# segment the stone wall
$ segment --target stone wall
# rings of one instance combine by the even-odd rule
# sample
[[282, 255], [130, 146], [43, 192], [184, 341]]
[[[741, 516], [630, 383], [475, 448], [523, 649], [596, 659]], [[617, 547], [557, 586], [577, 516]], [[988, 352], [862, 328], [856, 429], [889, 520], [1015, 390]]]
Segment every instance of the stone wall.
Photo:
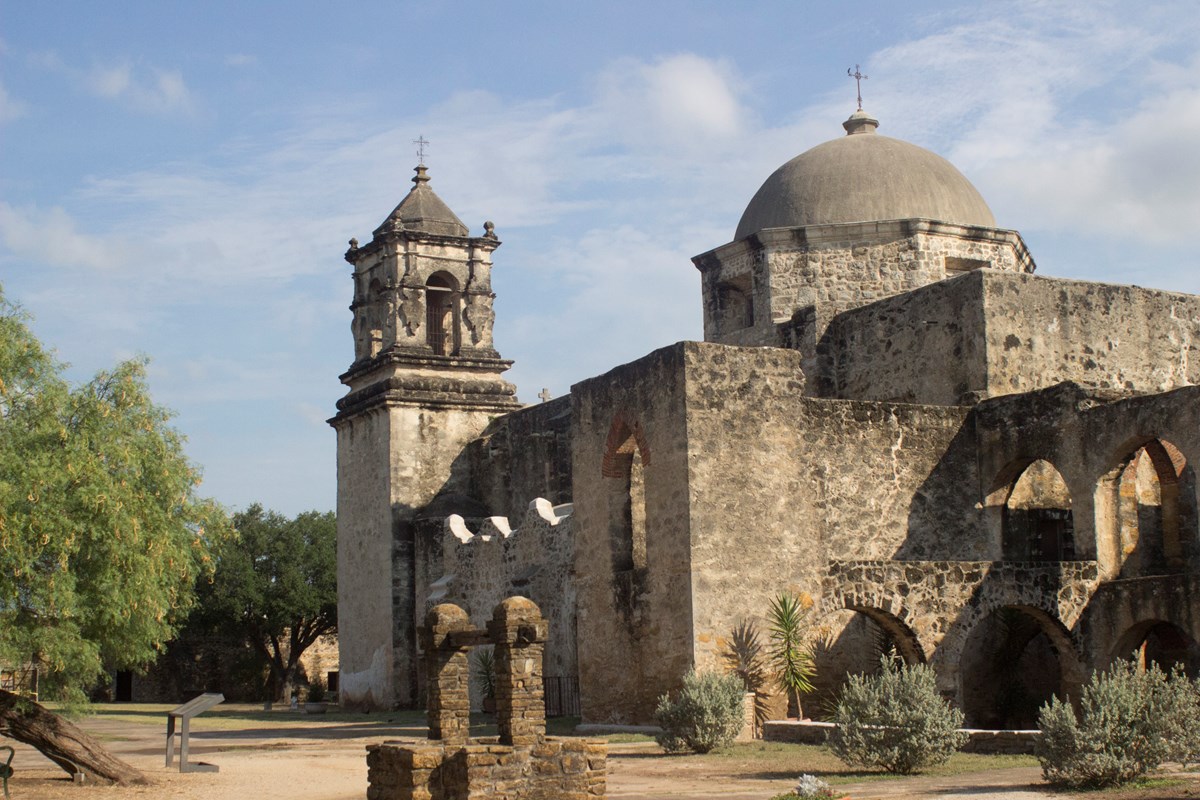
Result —
[[584, 719], [588, 722], [644, 722], [650, 718], [658, 696], [674, 687], [692, 665], [692, 603], [690, 536], [692, 496], [688, 484], [688, 432], [685, 419], [684, 350], [692, 345], [671, 346], [572, 387], [572, 449], [576, 543], [580, 685]]
[[[466, 448], [455, 470], [465, 475], [473, 496], [495, 515], [520, 517], [531, 497], [545, 498], [555, 505], [572, 502], [571, 467], [571, 401], [568, 395], [543, 403], [529, 406], [498, 418]], [[468, 516], [466, 511], [450, 509]]]
[[495, 605], [507, 597], [518, 595], [530, 598], [540, 607], [549, 625], [550, 638], [545, 657], [545, 674], [555, 676], [577, 676], [576, 633], [576, 587], [573, 579], [575, 555], [575, 535], [570, 515], [571, 505], [552, 507], [547, 500], [539, 498], [531, 503], [515, 530], [506, 517], [494, 517], [481, 521], [473, 532], [461, 516], [454, 515], [445, 522], [442, 540], [442, 574], [428, 585], [418, 587], [418, 595], [422, 600], [422, 614], [434, 605], [451, 602], [465, 609], [473, 623], [482, 627]]
[[[1032, 272], [1035, 267], [1019, 235], [1012, 231], [955, 225], [928, 220], [896, 220], [768, 230], [693, 258], [703, 277], [705, 340], [730, 344], [779, 346], [787, 338], [811, 359], [816, 357], [815, 344], [823, 339], [825, 326], [838, 313], [939, 281], [962, 272], [983, 268], [997, 271]], [[753, 324], [742, 330], [725, 324], [721, 298], [724, 287], [742, 287], [753, 305]], [[799, 317], [807, 320], [799, 331], [792, 322]], [[775, 326], [791, 327], [783, 338]]]
[[984, 275], [988, 391], [991, 396], [1039, 389], [1065, 380], [1083, 385], [1149, 393], [1200, 383], [1200, 297], [1137, 287], [1020, 275]]
[[953, 405], [973, 401], [986, 394], [987, 376], [982, 294], [985, 271], [977, 270], [845, 312], [833, 318], [818, 349], [821, 355], [818, 393], [825, 396], [857, 400]]

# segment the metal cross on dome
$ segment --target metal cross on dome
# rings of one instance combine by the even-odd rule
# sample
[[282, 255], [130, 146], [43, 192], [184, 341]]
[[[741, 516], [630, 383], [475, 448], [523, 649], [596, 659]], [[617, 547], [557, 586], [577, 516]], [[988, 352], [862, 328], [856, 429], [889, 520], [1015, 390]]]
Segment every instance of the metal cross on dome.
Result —
[[420, 166], [425, 166], [424, 162], [425, 154], [425, 147], [431, 143], [429, 141], [424, 139], [423, 135], [419, 135], [418, 140], [412, 140], [412, 143], [418, 145], [417, 155]]
[[848, 67], [846, 74], [856, 80], [857, 94], [857, 110], [862, 111], [863, 109], [861, 91], [861, 80], [868, 79], [869, 76], [860, 73], [860, 69], [858, 64], [856, 64], [852, 73]]

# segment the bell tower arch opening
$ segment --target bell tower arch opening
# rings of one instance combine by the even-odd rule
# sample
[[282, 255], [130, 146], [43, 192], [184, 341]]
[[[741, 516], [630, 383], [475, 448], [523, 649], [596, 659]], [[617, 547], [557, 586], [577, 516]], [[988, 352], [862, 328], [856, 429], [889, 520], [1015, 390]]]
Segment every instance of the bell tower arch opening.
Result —
[[452, 275], [444, 272], [438, 272], [431, 276], [425, 284], [426, 300], [426, 331], [427, 343], [436, 355], [447, 356], [458, 355], [461, 343], [460, 328], [460, 295], [457, 284]]

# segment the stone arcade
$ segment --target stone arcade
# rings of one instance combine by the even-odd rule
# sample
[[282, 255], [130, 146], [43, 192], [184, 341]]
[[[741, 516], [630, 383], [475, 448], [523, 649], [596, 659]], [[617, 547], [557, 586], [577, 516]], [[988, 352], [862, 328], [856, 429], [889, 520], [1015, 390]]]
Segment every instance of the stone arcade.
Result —
[[859, 110], [844, 125], [847, 134], [803, 153], [772, 174], [748, 205], [731, 242], [693, 258], [701, 274], [705, 342], [681, 342], [573, 386], [569, 396], [521, 408], [492, 343], [491, 255], [499, 244], [490, 222], [476, 238], [434, 193], [421, 166], [414, 187], [363, 248], [351, 241], [355, 357], [337, 413], [342, 701], [361, 706], [417, 705], [424, 687], [416, 625], [435, 604], [456, 603], [481, 627], [495, 604], [511, 594], [530, 597], [549, 620], [546, 679], [579, 677], [584, 720], [640, 722], [689, 668], [717, 668], [734, 626], [761, 621], [770, 598], [783, 589], [812, 597], [821, 691], [830, 692], [848, 671], [869, 669], [884, 648], [934, 667], [941, 688], [977, 726], [1024, 726], [1049, 693], [1072, 691], [1090, 670], [1132, 653], [1163, 664], [1200, 665], [1200, 561], [1194, 464], [1200, 453], [1200, 296], [1039, 276], [1018, 232], [998, 227], [984, 199], [951, 164], [924, 149], [877, 134], [878, 122]]

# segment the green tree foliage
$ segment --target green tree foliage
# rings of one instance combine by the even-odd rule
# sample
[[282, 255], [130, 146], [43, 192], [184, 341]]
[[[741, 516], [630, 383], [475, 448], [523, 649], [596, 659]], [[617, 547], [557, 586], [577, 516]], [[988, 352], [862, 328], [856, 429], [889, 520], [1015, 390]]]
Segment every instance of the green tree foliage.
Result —
[[336, 518], [332, 512], [307, 511], [290, 520], [257, 504], [234, 515], [233, 523], [238, 535], [221, 550], [212, 582], [202, 581], [199, 587], [202, 603], [194, 624], [236, 635], [253, 646], [270, 670], [274, 698], [287, 700], [297, 680], [300, 656], [321, 636], [337, 631]]
[[828, 746], [838, 758], [851, 765], [881, 767], [889, 772], [909, 774], [943, 763], [966, 742], [967, 735], [959, 730], [963, 721], [962, 713], [953, 708], [938, 694], [933, 670], [926, 665], [906, 665], [886, 656], [881, 659], [881, 671], [875, 675], [852, 675], [840, 694], [833, 717], [836, 726], [829, 735]]
[[772, 600], [769, 610], [770, 659], [779, 687], [788, 697], [789, 715], [801, 717], [800, 695], [809, 693], [814, 689], [811, 681], [816, 672], [812, 652], [806, 640], [809, 626], [808, 616], [812, 606], [812, 600], [807, 595], [800, 597], [786, 593], [781, 593]]
[[1081, 694], [1078, 719], [1070, 704], [1055, 698], [1040, 711], [1039, 722], [1042, 734], [1036, 751], [1046, 780], [1057, 786], [1076, 788], [1099, 788], [1132, 782], [1167, 760], [1194, 761], [1200, 748], [1200, 733], [1197, 729], [1197, 686], [1178, 670], [1168, 677], [1155, 664], [1142, 671], [1133, 660], [1115, 662], [1107, 671], [1094, 673]]
[[668, 752], [687, 752], [706, 753], [716, 748], [731, 745], [745, 723], [744, 701], [745, 693], [742, 682], [736, 675], [716, 672], [698, 673], [692, 671], [685, 676], [682, 687], [673, 694], [665, 694], [659, 698], [654, 717], [663, 731], [655, 739]]
[[40, 667], [42, 693], [75, 700], [107, 669], [136, 668], [153, 660], [193, 604], [196, 578], [212, 568], [211, 550], [228, 534], [228, 521], [219, 507], [194, 495], [200, 475], [183, 454], [181, 436], [169, 424], [170, 414], [150, 400], [143, 361], [126, 361], [73, 389], [62, 376], [63, 368], [28, 329], [25, 315], [0, 294], [0, 661], [19, 664], [33, 662]]

